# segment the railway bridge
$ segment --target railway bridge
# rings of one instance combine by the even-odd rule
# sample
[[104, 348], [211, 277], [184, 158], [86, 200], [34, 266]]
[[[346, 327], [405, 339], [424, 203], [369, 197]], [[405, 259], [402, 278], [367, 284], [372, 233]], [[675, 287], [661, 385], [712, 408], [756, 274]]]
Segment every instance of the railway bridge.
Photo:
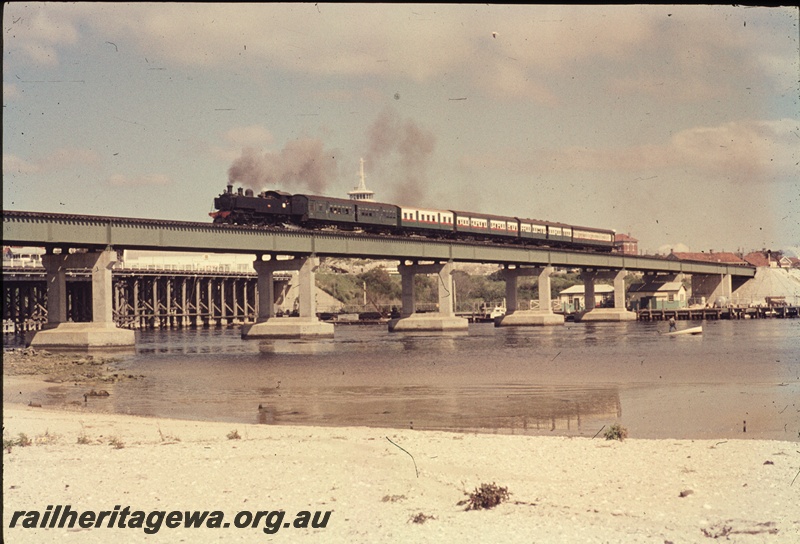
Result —
[[[676, 261], [640, 256], [569, 251], [542, 247], [368, 234], [353, 232], [217, 225], [206, 223], [16, 211], [3, 211], [3, 243], [47, 248], [42, 260], [47, 280], [48, 324], [30, 341], [33, 347], [106, 347], [134, 345], [134, 332], [116, 327], [112, 312], [113, 289], [111, 276], [117, 249], [243, 254], [254, 255], [254, 268], [257, 274], [257, 322], [243, 327], [242, 338], [332, 336], [334, 325], [318, 320], [313, 293], [315, 272], [319, 257], [331, 257], [397, 260], [402, 283], [402, 308], [399, 317], [389, 321], [389, 331], [437, 331], [466, 330], [467, 321], [454, 315], [452, 267], [457, 262], [502, 264], [506, 286], [507, 315], [497, 322], [497, 326], [563, 325], [563, 316], [551, 312], [550, 276], [556, 267], [581, 269], [588, 307], [577, 318], [582, 321], [609, 321], [636, 320], [636, 315], [625, 308], [624, 277], [631, 271], [668, 276], [691, 275], [695, 296], [704, 296], [711, 304], [718, 297], [730, 297], [731, 292], [756, 274], [754, 267], [712, 263]], [[91, 270], [92, 321], [86, 324], [66, 321], [66, 274], [74, 269]], [[299, 272], [299, 308], [297, 317], [274, 319], [274, 277], [286, 271]], [[413, 277], [418, 274], [439, 275], [438, 313], [416, 313]], [[539, 287], [539, 310], [517, 310], [517, 281], [522, 276], [535, 276]], [[594, 308], [594, 284], [599, 279], [612, 279], [615, 287], [614, 308]]]

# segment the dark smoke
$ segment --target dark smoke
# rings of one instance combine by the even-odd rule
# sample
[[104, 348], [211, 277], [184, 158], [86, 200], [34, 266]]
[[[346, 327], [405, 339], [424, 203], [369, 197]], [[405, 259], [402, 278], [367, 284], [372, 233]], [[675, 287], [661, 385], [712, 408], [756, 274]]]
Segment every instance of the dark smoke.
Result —
[[321, 141], [313, 139], [290, 140], [280, 152], [272, 151], [262, 154], [251, 148], [243, 149], [242, 154], [230, 167], [228, 173], [230, 183], [238, 182], [257, 191], [264, 189], [288, 190], [294, 188], [306, 189], [312, 192], [323, 194], [337, 174], [337, 166], [334, 153], [325, 150]]
[[393, 109], [385, 109], [368, 130], [369, 149], [365, 158], [365, 166], [381, 186], [391, 186], [394, 192], [387, 200], [398, 203], [417, 206], [423, 203], [427, 187], [429, 162], [435, 148], [435, 136], [430, 132], [420, 127], [410, 119], [401, 120]]

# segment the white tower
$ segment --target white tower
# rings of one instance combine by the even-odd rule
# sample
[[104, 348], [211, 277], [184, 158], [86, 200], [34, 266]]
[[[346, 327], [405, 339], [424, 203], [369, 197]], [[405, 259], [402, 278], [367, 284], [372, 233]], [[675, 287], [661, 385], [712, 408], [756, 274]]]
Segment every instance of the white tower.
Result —
[[367, 189], [365, 184], [364, 163], [364, 159], [361, 157], [360, 164], [360, 184], [353, 191], [347, 192], [351, 200], [364, 201], [374, 201], [374, 192]]

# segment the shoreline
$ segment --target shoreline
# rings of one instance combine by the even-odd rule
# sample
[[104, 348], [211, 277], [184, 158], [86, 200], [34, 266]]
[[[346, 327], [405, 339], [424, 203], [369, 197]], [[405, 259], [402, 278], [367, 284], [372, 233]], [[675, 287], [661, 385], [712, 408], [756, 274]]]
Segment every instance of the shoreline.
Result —
[[[800, 536], [796, 505], [800, 496], [798, 443], [764, 440], [670, 440], [581, 438], [477, 434], [351, 427], [302, 427], [191, 421], [112, 414], [82, 413], [4, 404], [4, 441], [24, 433], [33, 444], [4, 452], [4, 533], [15, 542], [60, 542], [64, 537], [79, 536], [81, 542], [104, 542], [117, 531], [140, 538], [140, 529], [42, 529], [8, 528], [14, 510], [45, 510], [46, 505], [70, 505], [73, 510], [112, 510], [116, 504], [142, 510], [220, 510], [230, 517], [243, 510], [331, 511], [326, 528], [280, 530], [290, 541], [323, 540], [327, 542], [438, 542], [480, 537], [485, 541], [679, 542], [724, 537], [735, 542], [797, 542]], [[166, 541], [219, 538], [240, 542], [261, 541], [266, 535], [259, 529], [163, 528], [157, 533]], [[509, 500], [490, 510], [466, 511], [462, 500], [483, 483], [508, 488]], [[235, 430], [240, 439], [228, 438]]]
[[[78, 413], [125, 414], [193, 421], [228, 422], [232, 425], [256, 423], [271, 425], [380, 428], [430, 430], [468, 434], [473, 433], [535, 436], [592, 437], [616, 423], [629, 427], [631, 438], [693, 440], [728, 439], [798, 441], [795, 393], [798, 386], [788, 382], [751, 384], [745, 397], [737, 383], [671, 383], [666, 390], [662, 385], [649, 382], [589, 387], [585, 395], [575, 402], [584, 408], [552, 421], [550, 412], [530, 413], [516, 419], [509, 408], [486, 412], [469, 412], [455, 425], [447, 426], [448, 421], [414, 414], [404, 419], [380, 415], [391, 413], [382, 407], [374, 408], [371, 416], [347, 412], [342, 402], [316, 407], [317, 412], [328, 410], [338, 414], [338, 419], [296, 416], [300, 400], [269, 404], [270, 411], [255, 411], [262, 399], [254, 395], [247, 403], [233, 398], [233, 408], [218, 413], [200, 404], [192, 408], [175, 403], [162, 386], [162, 395], [141, 403], [132, 391], [146, 387], [151, 377], [127, 369], [127, 360], [114, 357], [14, 348], [4, 350], [3, 381], [4, 402], [21, 407], [29, 405]], [[560, 407], [558, 394], [534, 396], [547, 409]], [[487, 414], [500, 417], [497, 425], [484, 425], [482, 418]], [[587, 410], [586, 402], [611, 406], [611, 410]], [[93, 398], [93, 392], [103, 394], [110, 391], [110, 396]], [[702, 426], [696, 421], [698, 410], [702, 413]], [[624, 414], [618, 411], [621, 403], [627, 407]], [[416, 400], [410, 395], [407, 402]]]
[[[800, 453], [797, 441], [750, 439], [661, 439], [631, 438], [620, 441], [586, 437], [499, 434], [350, 426], [272, 425], [177, 419], [85, 411], [81, 405], [31, 407], [3, 398], [3, 536], [14, 542], [56, 542], [75, 537], [82, 543], [105, 542], [110, 538], [150, 538], [166, 542], [218, 540], [261, 543], [267, 537], [264, 519], [252, 529], [160, 527], [156, 536], [128, 526], [25, 528], [20, 520], [30, 513], [68, 505], [74, 512], [111, 512], [116, 506], [142, 512], [219, 511], [230, 521], [242, 512], [285, 511], [288, 520], [300, 512], [330, 513], [325, 528], [276, 527], [278, 537], [294, 542], [440, 542], [474, 540], [504, 542], [690, 542], [721, 538], [736, 542], [800, 542]], [[4, 357], [4, 390], [37, 391], [46, 386], [76, 382], [88, 390], [121, 378], [113, 360], [68, 362], [78, 356], [30, 354], [14, 363]], [[491, 483], [508, 490], [508, 499], [492, 509], [466, 511], [468, 495]], [[21, 511], [15, 528], [9, 527], [15, 513]]]

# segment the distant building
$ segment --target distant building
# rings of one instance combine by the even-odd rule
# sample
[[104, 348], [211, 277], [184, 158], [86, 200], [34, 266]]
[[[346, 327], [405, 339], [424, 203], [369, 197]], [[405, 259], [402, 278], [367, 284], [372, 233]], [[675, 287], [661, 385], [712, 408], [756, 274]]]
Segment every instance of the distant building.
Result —
[[136, 250], [124, 250], [120, 259], [115, 267], [136, 270], [161, 270], [236, 273], [254, 273], [253, 262], [256, 256], [245, 254], [230, 254], [150, 251]]
[[374, 201], [374, 192], [367, 189], [365, 183], [364, 162], [363, 157], [360, 162], [360, 185], [348, 193], [350, 200], [363, 201]]
[[45, 252], [45, 248], [22, 246], [3, 246], [3, 267], [41, 267], [41, 259]]
[[784, 268], [792, 268], [794, 264], [791, 258], [783, 256], [781, 252], [773, 252], [765, 249], [760, 251], [752, 252], [744, 256], [743, 259], [750, 264], [757, 267]]
[[739, 265], [746, 266], [747, 262], [735, 254], [730, 252], [715, 252], [709, 249], [709, 252], [676, 252], [672, 251], [666, 258], [674, 261], [693, 261]]
[[[583, 284], [578, 284], [559, 292], [559, 300], [563, 312], [568, 313], [572, 313], [586, 309], [585, 296], [585, 288]], [[610, 285], [602, 284], [594, 284], [595, 298], [595, 307], [600, 307], [613, 303], [614, 288]]]
[[638, 240], [627, 234], [615, 234], [614, 248], [616, 252], [628, 255], [638, 255]]
[[647, 309], [677, 309], [687, 307], [688, 301], [686, 289], [682, 282], [661, 282], [647, 281], [647, 276], [644, 283], [631, 285], [627, 291], [630, 305], [632, 310]]

